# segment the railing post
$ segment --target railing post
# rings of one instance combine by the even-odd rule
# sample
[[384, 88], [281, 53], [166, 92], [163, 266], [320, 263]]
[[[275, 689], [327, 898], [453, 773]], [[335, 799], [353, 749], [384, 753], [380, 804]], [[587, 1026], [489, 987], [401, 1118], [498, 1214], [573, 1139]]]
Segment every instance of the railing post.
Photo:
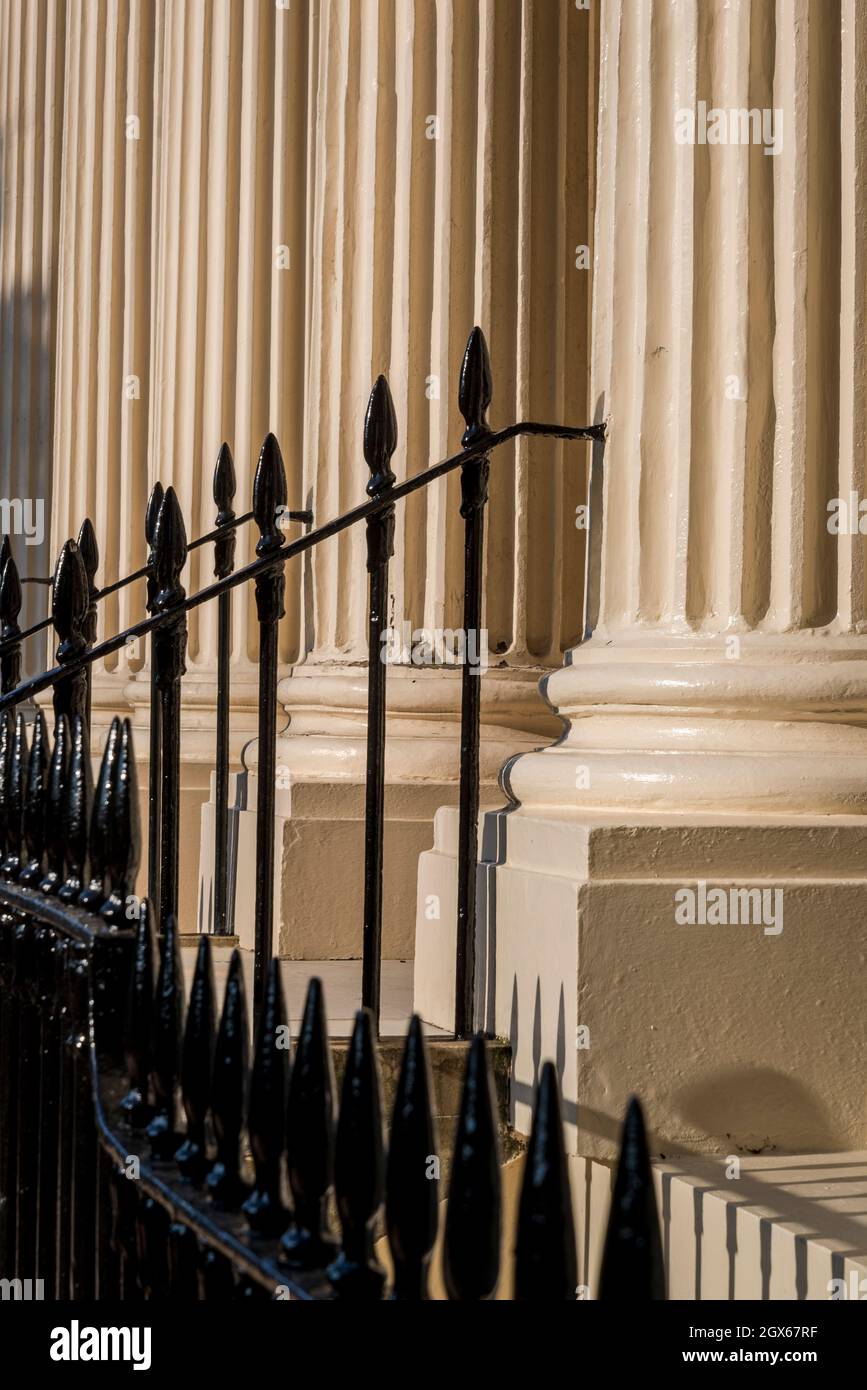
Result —
[[157, 919], [161, 933], [169, 917], [177, 915], [178, 893], [179, 832], [180, 728], [181, 679], [184, 673], [187, 632], [186, 614], [181, 605], [185, 596], [179, 577], [187, 556], [186, 534], [181, 510], [174, 489], [170, 487], [166, 490], [157, 518], [153, 538], [156, 591], [153, 602], [155, 612], [172, 616], [154, 631], [153, 654], [155, 683], [159, 694], [160, 757], [159, 913]]
[[[82, 634], [84, 638], [85, 650], [90, 650], [96, 640], [97, 628], [97, 591], [95, 578], [99, 563], [99, 550], [93, 525], [89, 518], [85, 518], [79, 531], [77, 542], [86, 575], [88, 600], [85, 614], [82, 624]], [[92, 695], [93, 667], [89, 664], [85, 669], [86, 696], [85, 701], [85, 715], [88, 737], [90, 736], [92, 725]]]
[[[88, 610], [88, 582], [84, 562], [77, 543], [70, 539], [64, 544], [57, 562], [52, 590], [52, 619], [58, 639], [56, 658], [60, 666], [75, 660], [86, 649], [87, 643], [84, 631]], [[55, 718], [65, 714], [71, 723], [77, 714], [87, 719], [88, 680], [86, 668], [80, 667], [55, 683], [53, 699]]]
[[21, 659], [20, 629], [18, 622], [22, 601], [21, 585], [16, 564], [10, 552], [8, 537], [4, 536], [2, 552], [6, 554], [0, 575], [0, 641], [2, 648], [0, 659], [0, 690], [4, 693], [14, 689], [20, 681]]
[[[475, 978], [476, 873], [478, 844], [480, 708], [480, 666], [470, 663], [469, 654], [472, 649], [481, 660], [482, 590], [484, 543], [484, 509], [488, 498], [489, 456], [480, 454], [461, 466], [462, 515], [465, 521], [463, 626], [464, 630], [464, 659], [461, 675], [461, 738], [456, 965], [455, 1032], [457, 1038], [470, 1038], [474, 1028]], [[476, 445], [490, 432], [486, 416], [492, 393], [490, 359], [484, 335], [478, 326], [470, 334], [462, 364], [458, 405], [466, 423], [461, 445], [465, 448]]]
[[[157, 670], [155, 656], [155, 635], [151, 639], [149, 756], [148, 833], [148, 896], [155, 923], [160, 924], [160, 791], [161, 735], [159, 693], [157, 685]], [[155, 576], [154, 538], [157, 518], [165, 495], [161, 482], [157, 481], [151, 492], [145, 516], [145, 537], [149, 548], [146, 608], [152, 615], [158, 586]]]
[[[365, 804], [365, 857], [362, 984], [362, 1005], [370, 1010], [375, 1033], [379, 1032], [381, 959], [386, 683], [386, 662], [382, 639], [387, 626], [389, 560], [393, 553], [395, 507], [392, 502], [374, 513], [366, 522], [367, 568], [369, 575], [367, 747]], [[396, 479], [389, 465], [397, 444], [397, 422], [388, 382], [380, 374], [371, 391], [364, 424], [364, 454], [371, 476], [366, 489], [370, 497], [386, 500]]]
[[[223, 936], [229, 934], [228, 917], [228, 793], [229, 759], [231, 602], [231, 595], [225, 591], [218, 597], [218, 633], [215, 794], [214, 905], [213, 931], [216, 935]], [[236, 489], [235, 471], [230, 447], [224, 442], [218, 455], [213, 482], [213, 496], [218, 509], [215, 525], [223, 531], [214, 546], [214, 575], [218, 580], [227, 577], [234, 568], [235, 538], [233, 500]]]
[[[254, 984], [254, 1019], [257, 1027], [264, 1002], [268, 964], [272, 954], [277, 693], [277, 648], [278, 624], [284, 613], [283, 604], [285, 581], [283, 561], [279, 560], [256, 580], [255, 586], [259, 633], [259, 713], [258, 736]], [[287, 488], [284, 464], [276, 438], [269, 432], [261, 448], [253, 488], [253, 514], [260, 533], [255, 552], [260, 557], [278, 553], [285, 542], [277, 510], [286, 507]]]
[[72, 721], [70, 733], [70, 754], [64, 814], [64, 853], [66, 877], [58, 889], [58, 897], [65, 902], [74, 902], [85, 888], [88, 859], [90, 820], [93, 795], [93, 785], [88, 736], [83, 716], [76, 716]]

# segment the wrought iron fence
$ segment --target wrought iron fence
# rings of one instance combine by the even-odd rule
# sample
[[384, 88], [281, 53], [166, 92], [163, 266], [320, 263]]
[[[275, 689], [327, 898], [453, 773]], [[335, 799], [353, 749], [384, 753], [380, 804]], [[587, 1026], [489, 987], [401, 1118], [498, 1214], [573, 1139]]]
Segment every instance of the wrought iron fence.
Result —
[[[492, 386], [487, 346], [478, 327], [470, 336], [460, 373], [459, 403], [466, 424], [461, 451], [398, 485], [390, 465], [398, 438], [388, 383], [379, 376], [371, 392], [364, 429], [368, 501], [287, 544], [283, 517], [313, 525], [310, 512], [288, 512], [285, 472], [276, 439], [269, 434], [258, 458], [251, 513], [234, 516], [234, 462], [224, 444], [215, 471], [216, 528], [189, 545], [175, 490], [155, 485], [146, 514], [147, 564], [124, 580], [97, 589], [98, 549], [90, 521], [61, 550], [53, 581], [51, 618], [20, 631], [21, 588], [7, 538], [0, 554], [0, 1079], [0, 1252], [17, 1279], [40, 1278], [60, 1297], [279, 1296], [424, 1298], [439, 1217], [438, 1181], [429, 1168], [436, 1151], [422, 1024], [411, 1022], [385, 1156], [376, 1056], [381, 954], [386, 668], [381, 660], [396, 502], [459, 468], [465, 533], [464, 632], [478, 634], [481, 625], [483, 530], [491, 459], [498, 447], [523, 434], [602, 442], [605, 429], [522, 422], [494, 432], [486, 421]], [[369, 596], [369, 661], [362, 1004], [349, 1045], [337, 1122], [322, 988], [312, 981], [292, 1061], [278, 964], [272, 955], [277, 649], [286, 560], [361, 522], [366, 525]], [[216, 765], [216, 932], [226, 933], [230, 591], [251, 581], [255, 586], [260, 638], [253, 1061], [248, 1069], [248, 1023], [240, 956], [234, 952], [217, 1031], [209, 939], [202, 937], [188, 1003], [184, 996], [177, 928], [181, 690], [188, 612], [211, 600], [218, 604], [218, 703]], [[492, 1295], [499, 1275], [500, 1199], [498, 1143], [484, 1038], [469, 1042], [443, 1238], [443, 1273], [449, 1298], [474, 1299]], [[540, 1076], [517, 1225], [514, 1278], [517, 1299], [575, 1297], [575, 1248], [556, 1074], [549, 1063]], [[600, 1296], [663, 1297], [659, 1231], [640, 1106], [628, 1110], [600, 1286]], [[112, 722], [94, 789], [90, 754], [92, 666], [129, 642], [150, 637], [151, 710], [148, 803], [148, 899], [134, 899], [141, 847], [135, 761], [129, 720]], [[472, 1038], [478, 808], [479, 684], [463, 664], [455, 1038]], [[135, 580], [146, 580], [146, 618], [96, 644], [97, 602]], [[54, 624], [57, 664], [21, 682], [21, 643]], [[213, 543], [215, 582], [187, 596], [180, 579], [190, 549]], [[255, 561], [234, 570], [235, 529], [254, 520], [259, 530]], [[21, 706], [52, 689], [54, 740], [40, 706], [29, 725]], [[374, 1245], [384, 1231], [394, 1271], [389, 1284]]]

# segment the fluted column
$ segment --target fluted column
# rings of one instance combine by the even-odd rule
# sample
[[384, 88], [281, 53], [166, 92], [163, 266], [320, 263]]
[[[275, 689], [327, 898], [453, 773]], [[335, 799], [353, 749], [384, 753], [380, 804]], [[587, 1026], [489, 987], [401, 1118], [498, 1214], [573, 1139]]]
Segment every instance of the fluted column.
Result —
[[[863, 80], [867, 24], [861, 5], [757, 0], [633, 4], [613, 2], [603, 7], [593, 340], [593, 398], [611, 430], [604, 457], [596, 460], [591, 505], [602, 545], [590, 568], [588, 638], [546, 683], [547, 699], [571, 722], [568, 737], [555, 748], [519, 759], [505, 771], [505, 784], [522, 805], [841, 812], [867, 809], [867, 643], [864, 534], [858, 532], [857, 500], [865, 495], [865, 401], [867, 98]], [[710, 132], [732, 131], [732, 110], [765, 112], [766, 134], [754, 143], [720, 143]], [[685, 112], [696, 112], [695, 142], [683, 139]]]
[[[62, 100], [66, 22], [65, 9], [49, 0], [2, 0], [0, 7], [0, 496], [23, 506], [20, 515], [24, 528], [15, 533], [15, 512], [10, 512], [12, 550], [21, 576], [46, 576], [52, 569], [50, 526], [55, 493], [51, 467], [53, 408], [54, 341], [57, 307]], [[39, 620], [47, 610], [47, 589], [25, 584], [21, 628]], [[43, 667], [44, 642], [33, 638], [24, 648], [24, 668], [34, 671]]]
[[[610, 0], [602, 6], [591, 395], [610, 436], [593, 461], [586, 637], [544, 687], [568, 728], [556, 746], [512, 758], [501, 778], [517, 805], [485, 814], [478, 888], [477, 1022], [512, 1043], [512, 1123], [525, 1132], [541, 1058], [556, 1056], [574, 1151], [611, 1159], [623, 1105], [636, 1092], [652, 1120], [654, 1154], [856, 1151], [866, 1142], [862, 1076], [855, 1063], [867, 1039], [860, 1003], [867, 876], [867, 624], [859, 502], [865, 487], [867, 13], [859, 0]], [[436, 817], [434, 850], [420, 856], [413, 1005], [427, 1021], [449, 1027], [454, 1016], [454, 913], [428, 913], [454, 893], [457, 816], [445, 810]]]
[[[590, 243], [594, 109], [592, 16], [569, 6], [383, 0], [362, 4], [325, 0], [311, 47], [317, 101], [311, 111], [308, 385], [304, 451], [304, 492], [320, 521], [362, 500], [366, 477], [361, 448], [363, 415], [373, 377], [388, 374], [401, 436], [393, 464], [400, 480], [458, 448], [462, 427], [457, 405], [457, 377], [469, 330], [476, 321], [484, 327], [492, 351], [494, 424], [529, 416], [583, 421], [588, 415], [587, 368], [590, 273], [580, 249]], [[489, 780], [510, 748], [531, 746], [554, 727], [535, 691], [540, 669], [555, 664], [580, 633], [584, 535], [573, 523], [586, 486], [584, 450], [544, 441], [523, 442], [494, 459], [488, 508], [485, 597], [490, 667], [482, 683], [483, 773]], [[363, 779], [366, 693], [366, 591], [363, 535], [351, 530], [310, 556], [302, 658], [279, 689], [291, 721], [280, 758], [293, 776]], [[390, 619], [398, 633], [461, 627], [463, 521], [455, 477], [409, 498], [398, 508]], [[389, 774], [402, 780], [457, 779], [459, 672], [404, 664], [389, 671]]]
[[[55, 386], [53, 547], [57, 553], [69, 536], [75, 537], [85, 515], [92, 519], [101, 553], [97, 581], [102, 586], [138, 568], [144, 560], [142, 515], [147, 494], [148, 399], [151, 377], [148, 353], [150, 274], [150, 164], [153, 141], [152, 75], [155, 10], [143, 0], [77, 0], [65, 7], [67, 34], [63, 91], [62, 196], [59, 209], [60, 277], [55, 362]], [[123, 705], [123, 689], [131, 670], [141, 666], [143, 653], [123, 650], [95, 675], [94, 705], [112, 711]], [[98, 637], [111, 635], [140, 617], [143, 607], [142, 583], [108, 598], [98, 606]]]

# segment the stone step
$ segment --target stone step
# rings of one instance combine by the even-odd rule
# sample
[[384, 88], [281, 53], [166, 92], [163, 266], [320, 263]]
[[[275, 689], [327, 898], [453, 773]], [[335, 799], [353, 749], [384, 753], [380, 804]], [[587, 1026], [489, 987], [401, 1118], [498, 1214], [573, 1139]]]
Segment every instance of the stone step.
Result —
[[[443, 1196], [447, 1188], [469, 1043], [451, 1039], [427, 1038], [426, 1043], [431, 1075], [433, 1094], [432, 1105], [437, 1132], [439, 1165]], [[487, 1046], [493, 1081], [493, 1091], [499, 1130], [502, 1162], [508, 1162], [522, 1149], [523, 1141], [508, 1125], [511, 1049], [507, 1043], [493, 1039]], [[403, 1051], [403, 1038], [380, 1038], [378, 1049], [383, 1114], [387, 1128], [390, 1119], [398, 1082]], [[346, 1040], [336, 1040], [331, 1043], [338, 1097], [344, 1073], [347, 1047]]]

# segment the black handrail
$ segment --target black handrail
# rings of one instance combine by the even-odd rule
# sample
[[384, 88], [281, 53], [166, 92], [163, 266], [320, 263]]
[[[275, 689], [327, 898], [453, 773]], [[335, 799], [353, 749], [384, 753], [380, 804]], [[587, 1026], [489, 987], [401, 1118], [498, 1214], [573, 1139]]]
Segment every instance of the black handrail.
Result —
[[[210, 531], [189, 542], [187, 550], [191, 551], [211, 543], [219, 544], [225, 540], [225, 529], [232, 530], [251, 521], [253, 516], [252, 510], [237, 517], [228, 518]], [[98, 602], [137, 581], [149, 577], [150, 566], [146, 564], [129, 574], [93, 591], [93, 601]], [[49, 628], [53, 622], [53, 615], [49, 614], [13, 639], [0, 640], [0, 654], [14, 640], [17, 644]], [[292, 509], [283, 513], [289, 520], [309, 525], [313, 523], [313, 513], [308, 509]], [[19, 583], [54, 586], [56, 576], [19, 576]], [[0, 554], [0, 574], [2, 574], [6, 561], [11, 558], [10, 537], [4, 534]], [[229, 447], [224, 443], [221, 448], [219, 457], [223, 457]], [[81, 546], [81, 531], [77, 543]], [[82, 525], [90, 525], [89, 519]]]

